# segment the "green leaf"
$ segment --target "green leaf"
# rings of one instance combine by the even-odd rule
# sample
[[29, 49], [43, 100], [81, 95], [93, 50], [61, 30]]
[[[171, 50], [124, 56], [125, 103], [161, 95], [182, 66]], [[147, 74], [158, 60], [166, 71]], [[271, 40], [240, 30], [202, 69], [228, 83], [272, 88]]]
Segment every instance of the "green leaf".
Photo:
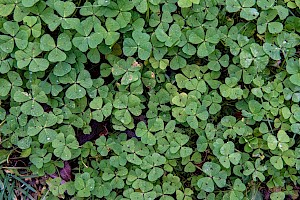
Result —
[[292, 83], [298, 86], [300, 86], [300, 81], [299, 83], [300, 77], [300, 73], [296, 73], [296, 74], [291, 75], [289, 79]]
[[14, 100], [17, 102], [24, 102], [30, 100], [32, 98], [30, 94], [26, 93], [27, 92], [16, 91], [14, 95]]
[[11, 53], [13, 51], [14, 47], [14, 42], [13, 38], [9, 37], [11, 36], [4, 35], [0, 35], [0, 47], [3, 52], [7, 53]]
[[97, 97], [93, 99], [90, 103], [90, 108], [95, 109], [101, 109], [103, 104], [103, 101], [101, 97]]
[[278, 143], [277, 138], [275, 136], [271, 135], [269, 135], [267, 140], [268, 142], [268, 146], [271, 150], [275, 150], [276, 146], [277, 148]]
[[36, 58], [32, 59], [32, 60], [29, 66], [29, 70], [33, 72], [44, 71], [49, 67], [49, 63], [48, 60], [41, 58]]
[[283, 151], [282, 157], [284, 161], [288, 166], [293, 167], [295, 164], [296, 163], [295, 154], [293, 150], [288, 150], [284, 152]]
[[22, 149], [28, 149], [30, 146], [32, 142], [32, 138], [30, 137], [25, 137], [21, 139], [17, 142], [17, 146]]
[[78, 83], [85, 88], [91, 88], [93, 84], [93, 81], [92, 81], [90, 73], [86, 70], [82, 70], [78, 75], [77, 82]]
[[179, 56], [174, 56], [170, 63], [170, 65], [171, 69], [175, 70], [185, 67], [187, 63], [185, 59], [183, 57]]
[[64, 62], [60, 62], [56, 64], [53, 69], [53, 74], [57, 76], [63, 76], [70, 72], [71, 70], [71, 65], [68, 63]]
[[4, 3], [3, 5], [2, 1], [0, 5], [2, 8], [0, 11], [0, 16], [6, 17], [10, 14], [11, 14], [15, 7], [15, 4], [6, 4]]
[[54, 153], [55, 156], [59, 157], [63, 160], [70, 160], [72, 155], [70, 149], [68, 147], [64, 146], [59, 146], [61, 147], [55, 148]]
[[188, 156], [192, 154], [193, 153], [193, 149], [189, 147], [181, 147], [180, 152], [180, 156], [183, 158]]
[[33, 116], [37, 117], [42, 115], [44, 113], [44, 109], [43, 108], [40, 104], [35, 101], [28, 101], [24, 103], [23, 103], [21, 107], [21, 110], [24, 114]]
[[131, 13], [129, 12], [120, 12], [116, 19], [116, 20], [120, 26], [120, 28], [125, 28], [130, 21], [131, 19]]
[[278, 22], [270, 22], [268, 25], [268, 29], [270, 33], [275, 34], [279, 33], [283, 30], [283, 26], [282, 23]]
[[74, 12], [76, 8], [75, 4], [73, 2], [69, 1], [64, 2], [62, 1], [56, 1], [54, 4], [55, 11], [56, 10], [59, 14], [59, 15], [63, 17], [67, 17], [71, 16]]
[[197, 50], [192, 44], [188, 43], [182, 48], [182, 51], [188, 55], [192, 55], [191, 56], [195, 54], [196, 54]]
[[57, 39], [57, 47], [62, 50], [67, 51], [71, 50], [72, 46], [72, 44], [70, 40], [70, 37], [65, 33], [63, 33], [59, 35]]
[[56, 47], [56, 45], [54, 39], [48, 34], [46, 34], [42, 36], [40, 42], [40, 46], [41, 50], [46, 51], [50, 51]]
[[273, 192], [273, 194], [272, 192], [270, 196], [271, 200], [284, 200], [285, 199], [285, 195], [284, 192]]
[[245, 185], [241, 180], [242, 179], [236, 178], [238, 179], [235, 179], [233, 187], [233, 189], [241, 192], [246, 190], [246, 186]]
[[189, 42], [191, 42], [193, 44], [199, 44], [203, 42], [204, 42], [205, 38], [205, 33], [203, 28], [202, 27], [198, 27], [194, 29], [193, 29], [190, 34], [188, 40], [189, 38]]
[[122, 78], [121, 80], [121, 84], [124, 85], [129, 85], [129, 84], [134, 82], [138, 80], [139, 78], [139, 77], [138, 73], [134, 72], [135, 73], [131, 72], [126, 72]]
[[289, 136], [287, 134], [284, 130], [279, 130], [277, 135], [279, 142], [281, 142], [288, 143], [290, 140]]
[[11, 88], [11, 83], [5, 79], [1, 78], [0, 79], [0, 96], [7, 96]]
[[229, 12], [236, 12], [240, 10], [241, 9], [241, 5], [240, 5], [239, 1], [233, 0], [227, 0], [226, 3], [226, 10]]
[[86, 91], [83, 87], [78, 84], [74, 84], [68, 88], [66, 92], [66, 97], [70, 99], [79, 99], [85, 96], [86, 95]]
[[200, 126], [198, 126], [198, 121], [196, 117], [197, 116], [188, 116], [186, 119], [188, 124], [189, 124], [191, 128], [196, 129]]
[[236, 123], [236, 118], [232, 116], [226, 116], [221, 119], [221, 124], [226, 127], [233, 127]]
[[40, 0], [22, 0], [22, 5], [25, 7], [31, 7]]
[[212, 162], [205, 162], [202, 167], [203, 172], [207, 174], [209, 176], [213, 176], [219, 173], [221, 168], [219, 167], [221, 166], [217, 164]]
[[102, 136], [95, 141], [97, 142], [95, 142], [98, 147], [97, 146], [97, 151], [99, 152], [101, 156], [107, 156], [109, 152], [109, 150], [107, 144], [106, 138], [103, 136]]
[[233, 153], [229, 155], [229, 159], [232, 164], [237, 165], [238, 165], [238, 164], [240, 161], [242, 157], [243, 156], [239, 153]]
[[213, 178], [207, 177], [202, 177], [204, 178], [200, 178], [197, 183], [197, 185], [198, 187], [206, 192], [213, 192], [214, 190], [214, 183], [212, 179]]
[[135, 154], [127, 154], [126, 158], [128, 162], [129, 162], [136, 165], [141, 165], [142, 164], [142, 160]]
[[38, 141], [43, 144], [45, 144], [51, 142], [56, 138], [57, 132], [55, 130], [49, 129], [46, 129], [42, 130], [39, 134]]
[[125, 110], [117, 110], [114, 114], [115, 118], [122, 123], [126, 125], [130, 123], [132, 120], [132, 118], [128, 110], [127, 109]]
[[263, 49], [267, 55], [268, 54], [273, 60], [279, 60], [281, 59], [280, 52], [280, 47], [279, 49], [276, 45], [268, 43], [264, 43], [263, 45]]
[[146, 60], [150, 57], [152, 50], [152, 46], [150, 42], [145, 42], [141, 43], [138, 47], [138, 57], [142, 60]]
[[114, 32], [120, 29], [120, 26], [118, 22], [111, 18], [107, 18], [105, 22], [105, 25], [108, 31], [110, 32]]
[[18, 73], [13, 71], [9, 71], [7, 74], [9, 81], [13, 84], [11, 85], [18, 86], [22, 86], [23, 82], [22, 79]]
[[186, 8], [191, 7], [193, 3], [195, 4], [199, 4], [200, 0], [179, 0], [178, 3], [179, 7], [184, 8]]
[[67, 58], [65, 53], [59, 49], [57, 48], [55, 48], [48, 54], [48, 58], [50, 62], [61, 62], [66, 60], [66, 58]]
[[256, 19], [259, 15], [259, 12], [254, 8], [243, 8], [240, 14], [241, 18], [243, 18], [249, 21]]
[[173, 103], [178, 106], [183, 107], [186, 105], [187, 99], [187, 94], [185, 93], [181, 93], [177, 95], [172, 98], [172, 103]]
[[133, 39], [129, 38], [125, 38], [123, 42], [123, 51], [124, 55], [129, 56], [135, 55], [134, 54], [137, 50], [138, 49], [137, 45]]
[[152, 168], [148, 175], [148, 180], [151, 181], [155, 181], [159, 179], [164, 173], [164, 170], [158, 167], [153, 167], [155, 168]]
[[4, 23], [3, 26], [3, 27], [7, 33], [11, 35], [11, 36], [15, 36], [18, 32], [19, 30], [19, 26], [17, 22], [8, 21]]
[[283, 168], [283, 161], [281, 157], [279, 156], [272, 156], [270, 159], [271, 164], [277, 169], [279, 170]]
[[201, 58], [203, 58], [211, 54], [215, 49], [215, 45], [212, 44], [208, 42], [203, 42], [203, 44], [202, 42], [198, 48], [197, 53], [197, 55]]
[[253, 113], [256, 113], [260, 112], [260, 111], [262, 107], [262, 105], [255, 100], [250, 100], [248, 103], [250, 111]]

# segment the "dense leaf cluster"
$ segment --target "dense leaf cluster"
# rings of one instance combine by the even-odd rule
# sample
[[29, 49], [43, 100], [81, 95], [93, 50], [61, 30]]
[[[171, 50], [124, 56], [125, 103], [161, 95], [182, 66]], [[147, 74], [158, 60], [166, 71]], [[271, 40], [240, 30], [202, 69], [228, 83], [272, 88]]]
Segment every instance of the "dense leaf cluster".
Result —
[[[1, 163], [5, 162], [13, 152], [29, 163], [31, 172], [40, 176], [48, 175], [47, 183], [50, 191], [46, 199], [55, 199], [67, 197], [106, 199], [153, 199], [169, 200], [214, 199], [235, 200], [268, 198], [282, 200], [286, 197], [299, 198], [300, 160], [300, 0], [95, 0], [79, 1], [41, 0], [0, 0], [0, 131]], [[67, 166], [70, 171], [68, 178], [59, 172]]]

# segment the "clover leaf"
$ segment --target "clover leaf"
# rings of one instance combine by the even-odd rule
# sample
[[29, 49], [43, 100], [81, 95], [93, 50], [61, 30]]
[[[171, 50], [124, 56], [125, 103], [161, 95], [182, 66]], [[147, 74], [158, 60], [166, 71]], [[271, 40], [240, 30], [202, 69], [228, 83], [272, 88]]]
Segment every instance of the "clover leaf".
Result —
[[265, 176], [264, 176], [263, 172], [267, 170], [267, 166], [261, 165], [261, 160], [259, 158], [257, 158], [253, 166], [253, 163], [249, 161], [246, 161], [243, 165], [244, 169], [243, 174], [247, 176], [252, 174], [253, 179], [256, 180], [257, 180], [257, 177], [260, 181], [264, 181], [265, 180]]
[[287, 67], [286, 65], [287, 71], [290, 75], [291, 73], [291, 75], [289, 79], [292, 83], [298, 86], [300, 86], [299, 80], [300, 74], [300, 59], [296, 60], [298, 59], [292, 59], [292, 58], [287, 61]]
[[225, 80], [225, 84], [222, 84], [220, 87], [220, 91], [222, 96], [226, 98], [235, 99], [241, 98], [243, 94], [243, 90], [237, 85], [238, 79], [235, 77], [227, 77]]
[[132, 118], [131, 114], [135, 116], [139, 116], [140, 115], [142, 111], [140, 106], [140, 102], [141, 102], [140, 98], [134, 95], [128, 95], [119, 93], [116, 97], [113, 103], [113, 107], [115, 108], [113, 112], [114, 117], [123, 124], [126, 125], [127, 125], [132, 122]]
[[124, 59], [120, 60], [115, 64], [113, 65], [112, 72], [113, 75], [119, 77], [122, 75], [121, 82], [122, 85], [127, 85], [134, 82], [138, 80], [141, 75], [142, 74], [138, 71], [141, 69], [141, 65], [137, 62], [136, 62], [134, 58], [130, 57], [125, 61]]
[[192, 102], [186, 106], [184, 110], [187, 115], [186, 122], [192, 127], [190, 128], [196, 129], [199, 127], [198, 124], [198, 119], [204, 121], [206, 121], [208, 118], [209, 114], [205, 107], [201, 105], [199, 105], [195, 102]]
[[42, 27], [40, 18], [33, 16], [26, 16], [23, 18], [23, 22], [27, 24], [26, 25], [30, 28], [31, 35], [36, 38], [40, 37], [40, 36], [42, 32]]
[[[234, 55], [238, 55], [241, 50], [249, 43], [249, 39], [248, 37], [241, 34], [237, 34], [236, 36], [235, 35], [231, 36], [229, 35], [227, 39], [226, 37], [225, 43], [226, 41], [226, 46], [229, 46], [230, 50], [230, 52]], [[231, 27], [233, 28], [229, 30], [233, 32], [235, 32], [239, 30], [235, 27]], [[238, 38], [237, 39], [237, 42], [233, 41], [236, 40], [236, 39], [233, 40], [232, 37], [234, 37]]]
[[209, 176], [210, 177], [204, 177], [199, 179], [197, 183], [198, 187], [203, 190], [207, 192], [211, 192], [214, 191], [215, 185], [215, 184], [219, 187], [224, 187], [226, 183], [227, 175], [225, 171], [221, 171], [221, 169], [219, 165], [215, 163], [211, 162], [205, 162], [202, 167], [203, 172]]
[[62, 159], [63, 160], [70, 160], [72, 157], [72, 149], [76, 149], [80, 146], [79, 145], [74, 135], [71, 135], [65, 136], [64, 133], [58, 133], [55, 138], [52, 142], [52, 146], [54, 149], [54, 155]]
[[148, 174], [148, 180], [152, 182], [157, 180], [158, 179], [164, 174], [164, 170], [158, 166], [165, 164], [166, 160], [167, 159], [163, 156], [157, 153], [153, 153], [151, 156], [149, 155], [145, 157], [144, 156], [143, 163], [139, 166], [141, 166], [141, 169], [146, 170], [146, 169], [151, 171]]
[[[105, 29], [98, 22], [98, 24], [94, 26], [93, 19], [91, 18], [87, 18], [87, 19], [83, 21], [75, 27], [78, 34], [76, 34], [72, 40], [73, 45], [79, 49], [80, 51], [85, 52], [90, 48], [97, 48], [97, 47], [103, 40], [106, 36], [107, 33]], [[92, 32], [93, 28], [95, 30]]]
[[271, 200], [283, 200], [285, 197], [285, 193], [283, 192], [273, 192], [273, 194], [272, 192], [270, 196]]
[[184, 158], [192, 154], [192, 149], [189, 147], [183, 146], [189, 141], [189, 137], [190, 136], [186, 135], [180, 133], [177, 133], [177, 134], [171, 137], [169, 136], [168, 140], [170, 141], [170, 146], [169, 150], [171, 154], [179, 153], [180, 156]]
[[75, 9], [75, 5], [74, 3], [69, 1], [65, 2], [61, 1], [57, 1], [54, 3], [54, 7], [56, 11], [57, 11], [60, 16], [65, 17], [70, 17], [68, 16], [72, 15], [76, 8]]
[[6, 17], [12, 13], [15, 7], [16, 6], [14, 2], [10, 2], [6, 3], [7, 2], [1, 2], [0, 6], [4, 9], [2, 10], [1, 10], [0, 14], [2, 17]]
[[241, 159], [242, 155], [240, 153], [236, 152], [234, 152], [234, 144], [231, 142], [226, 142], [220, 149], [220, 153], [223, 155], [219, 157], [220, 164], [221, 163], [225, 168], [229, 168], [230, 166], [230, 162], [235, 165], [237, 165]]
[[163, 200], [222, 199], [236, 200], [247, 199], [261, 199], [266, 196], [272, 199], [297, 198], [295, 187], [299, 184], [300, 156], [299, 140], [300, 128], [300, 67], [299, 53], [300, 35], [299, 0], [215, 0], [104, 0], [84, 1], [42, 0], [0, 0], [0, 161], [4, 179], [0, 179], [0, 196], [6, 199], [20, 181], [22, 186], [15, 198], [31, 197], [35, 190], [19, 178], [17, 173], [7, 175], [8, 172], [18, 172], [11, 167], [27, 166], [19, 172], [41, 176], [50, 175], [45, 186], [50, 191], [42, 194], [44, 199], [159, 199]]
[[248, 68], [252, 63], [253, 61], [254, 66], [255, 66], [261, 70], [262, 70], [266, 67], [269, 62], [269, 58], [265, 53], [263, 50], [263, 48], [256, 43], [252, 43], [250, 46], [250, 48], [251, 54], [249, 51], [243, 50], [242, 50], [240, 54], [240, 58], [241, 62], [240, 62], [243, 67]]
[[216, 29], [212, 28], [209, 28], [205, 31], [202, 27], [198, 27], [190, 31], [188, 39], [188, 41], [192, 43], [193, 44], [199, 44], [198, 48], [197, 49], [197, 55], [201, 58], [205, 57], [211, 54], [215, 49], [215, 45], [218, 44], [219, 40], [219, 35], [215, 33], [217, 32]]
[[162, 119], [160, 118], [154, 118], [149, 120], [148, 126], [148, 128], [144, 122], [139, 122], [136, 129], [136, 135], [139, 137], [141, 137], [141, 141], [145, 144], [152, 145], [156, 144], [156, 140], [157, 140], [153, 133], [164, 129], [164, 124]]
[[290, 140], [289, 136], [287, 134], [284, 130], [279, 130], [277, 134], [277, 139], [275, 136], [271, 135], [269, 135], [267, 140], [268, 142], [268, 146], [271, 150], [275, 150], [276, 147], [278, 146], [278, 147], [281, 151], [285, 151], [288, 150], [289, 146], [288, 144]]
[[101, 122], [104, 120], [104, 117], [108, 117], [111, 114], [112, 110], [112, 104], [110, 102], [106, 103], [103, 107], [103, 101], [101, 97], [95, 97], [90, 103], [90, 107], [91, 109], [95, 109], [96, 110], [92, 112], [92, 116], [96, 121]]
[[287, 150], [281, 153], [277, 152], [276, 153], [276, 154], [270, 158], [270, 162], [275, 168], [279, 170], [283, 168], [285, 164], [289, 166], [294, 166], [296, 161], [295, 156], [295, 155], [294, 151], [290, 150]]
[[[75, 29], [75, 28], [80, 22], [81, 21], [77, 18], [70, 18], [70, 17], [75, 10], [75, 5], [73, 2], [69, 2], [57, 1], [52, 3], [51, 7], [53, 8], [49, 9], [46, 9], [41, 12], [41, 10], [38, 12], [41, 14], [40, 16], [44, 22], [48, 25], [48, 28], [52, 31], [56, 30], [59, 26], [62, 26], [64, 30], [65, 29]], [[60, 15], [61, 16], [54, 14], [54, 10]]]
[[29, 42], [27, 48], [26, 48], [23, 50], [17, 50], [15, 54], [17, 62], [17, 67], [21, 69], [29, 65], [29, 70], [33, 72], [43, 71], [47, 69], [49, 65], [49, 61], [46, 59], [38, 57], [42, 52], [42, 51], [40, 48], [40, 44], [35, 42], [33, 43]]
[[172, 24], [169, 29], [169, 35], [160, 27], [159, 27], [155, 30], [155, 34], [158, 40], [161, 42], [165, 43], [166, 46], [169, 47], [173, 46], [175, 44], [180, 41], [179, 40], [181, 35], [181, 30], [179, 25], [177, 24]]
[[43, 143], [43, 144], [51, 142], [56, 138], [57, 132], [54, 130], [49, 127], [51, 127], [55, 125], [58, 121], [58, 118], [52, 113], [43, 113], [42, 115], [36, 118], [33, 118], [29, 120], [28, 125], [27, 133], [30, 137], [31, 136], [39, 135], [39, 142]]
[[251, 8], [255, 5], [256, 1], [254, 0], [242, 0], [236, 1], [232, 0], [228, 0], [227, 2], [226, 0], [226, 10], [229, 12], [236, 12], [240, 10], [241, 10], [240, 15], [240, 17], [245, 19], [249, 21], [250, 21], [257, 18], [259, 15], [259, 13], [256, 8]]
[[64, 51], [68, 51], [72, 48], [72, 44], [71, 43], [70, 38], [67, 34], [63, 33], [59, 35], [57, 39], [57, 44], [55, 44], [55, 42], [53, 38], [48, 34], [46, 34], [41, 37], [40, 44], [40, 49], [44, 51], [49, 51], [48, 58], [48, 59], [50, 62], [54, 62], [65, 61], [67, 57]]
[[268, 54], [273, 60], [279, 60], [281, 59], [280, 52], [280, 48], [274, 44], [268, 43], [264, 43], [263, 45], [263, 49], [267, 55]]
[[39, 169], [41, 169], [44, 165], [44, 164], [49, 162], [51, 160], [52, 156], [52, 154], [51, 153], [47, 153], [47, 150], [45, 149], [33, 149], [37, 151], [34, 151], [34, 154], [31, 154], [29, 158], [32, 163]]
[[22, 0], [22, 5], [24, 5], [24, 7], [32, 7], [36, 2], [37, 4], [38, 0]]
[[191, 7], [193, 3], [195, 4], [199, 4], [200, 1], [198, 0], [179, 0], [178, 3], [179, 7], [185, 8], [190, 7]]
[[112, 139], [110, 137], [107, 141], [106, 138], [103, 136], [102, 136], [95, 141], [97, 142], [95, 142], [98, 147], [97, 146], [97, 151], [99, 152], [101, 156], [107, 156], [111, 147], [112, 144], [113, 146], [113, 142], [114, 143]]
[[93, 83], [90, 74], [87, 70], [84, 70], [79, 73], [77, 77], [76, 78], [76, 74], [75, 70], [71, 70], [69, 73], [69, 74], [71, 81], [69, 82], [73, 84], [67, 89], [66, 93], [66, 97], [70, 99], [79, 99], [85, 96], [86, 94], [86, 89], [91, 88]]
[[260, 121], [262, 119], [265, 112], [264, 113], [264, 109], [262, 109], [262, 106], [258, 101], [254, 100], [250, 100], [249, 103], [249, 109], [252, 114], [254, 120]]
[[221, 69], [221, 65], [223, 67], [228, 67], [229, 63], [229, 59], [228, 55], [224, 54], [226, 55], [221, 56], [221, 53], [219, 51], [215, 51], [215, 55], [211, 54], [211, 56], [209, 56], [209, 60], [210, 60], [208, 64], [207, 65], [208, 68], [213, 71], [218, 71]]
[[10, 92], [10, 90], [13, 96], [13, 91], [18, 90], [18, 87], [21, 86], [22, 86], [23, 82], [19, 74], [13, 71], [10, 71], [7, 73], [9, 81], [6, 79], [0, 78], [0, 96], [4, 96], [3, 97], [7, 96]]
[[152, 46], [150, 42], [149, 41], [150, 37], [148, 34], [140, 32], [141, 31], [133, 31], [132, 34], [132, 38], [134, 39], [128, 38], [124, 39], [123, 46], [123, 51], [126, 56], [130, 56], [134, 55], [135, 52], [138, 51], [138, 55], [140, 59], [145, 60], [149, 58], [152, 50]]
[[90, 196], [92, 190], [93, 192], [95, 185], [95, 180], [92, 178], [91, 178], [89, 173], [87, 172], [82, 173], [84, 174], [76, 174], [74, 184], [75, 188], [77, 191], [77, 195], [80, 197], [86, 197]]
[[8, 21], [3, 24], [3, 28], [8, 35], [0, 35], [0, 48], [3, 52], [10, 53], [12, 52], [15, 46], [14, 46], [15, 44], [18, 49], [24, 49], [26, 48], [28, 44], [28, 40], [29, 36], [27, 32], [24, 30], [20, 30], [20, 28], [17, 22], [9, 21]]
[[119, 189], [123, 188], [125, 184], [123, 179], [125, 179], [127, 174], [128, 174], [128, 169], [125, 167], [120, 167], [116, 169], [111, 169], [107, 168], [105, 169], [103, 175], [102, 173], [102, 178], [105, 182], [106, 181], [110, 180], [113, 189], [117, 188]]
[[[205, 80], [198, 78], [188, 78], [181, 74], [176, 74], [175, 77], [177, 84], [179, 88], [185, 88], [187, 89], [195, 92], [196, 91], [201, 93], [205, 93], [207, 90], [207, 86]], [[199, 77], [201, 77], [200, 74]]]
[[13, 98], [17, 102], [22, 103], [21, 108], [21, 110], [24, 114], [29, 115], [36, 116], [40, 116], [44, 113], [44, 109], [43, 108], [39, 103], [47, 103], [48, 99], [44, 92], [41, 89], [34, 86], [31, 94], [26, 92], [16, 91]]

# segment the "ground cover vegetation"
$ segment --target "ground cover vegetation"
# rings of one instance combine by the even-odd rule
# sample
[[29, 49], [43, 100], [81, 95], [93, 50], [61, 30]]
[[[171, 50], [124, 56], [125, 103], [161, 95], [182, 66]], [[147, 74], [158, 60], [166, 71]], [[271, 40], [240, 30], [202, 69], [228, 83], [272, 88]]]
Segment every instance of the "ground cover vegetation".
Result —
[[80, 0], [74, 1], [46, 0], [0, 0], [0, 184], [0, 199], [100, 199], [163, 200], [222, 199], [226, 200], [259, 199], [281, 200], [286, 199], [299, 199], [300, 167], [300, 0]]

